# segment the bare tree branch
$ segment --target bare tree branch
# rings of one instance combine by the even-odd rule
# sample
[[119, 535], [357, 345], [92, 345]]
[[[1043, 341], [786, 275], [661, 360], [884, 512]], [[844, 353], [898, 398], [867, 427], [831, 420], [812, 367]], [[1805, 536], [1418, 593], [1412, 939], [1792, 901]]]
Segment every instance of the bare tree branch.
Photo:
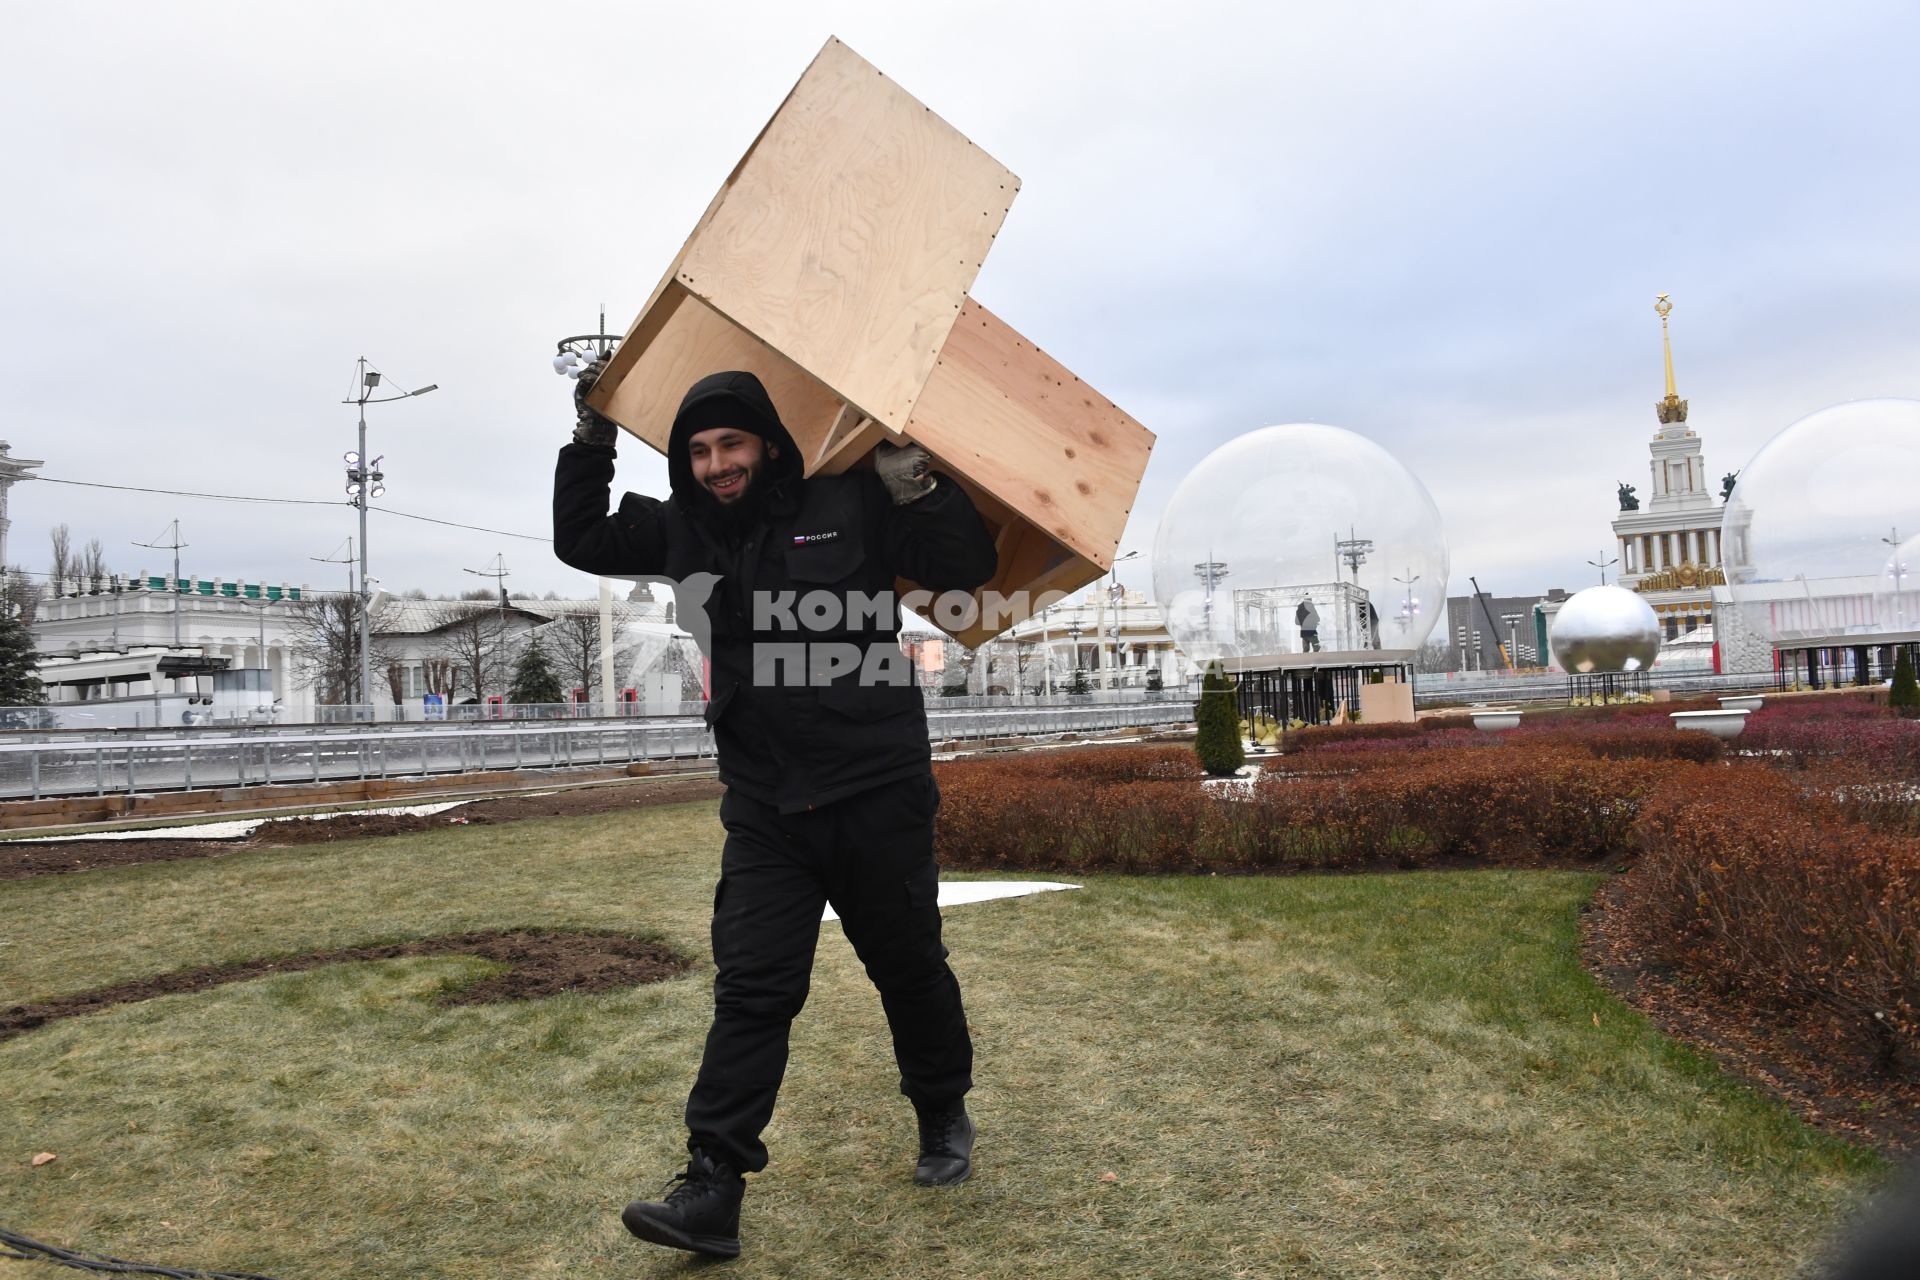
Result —
[[[347, 705], [354, 699], [359, 677], [359, 600], [343, 592], [320, 595], [309, 595], [292, 603], [289, 621], [291, 657], [301, 680], [314, 688], [316, 702], [325, 705]], [[391, 631], [389, 608], [379, 608], [370, 617], [370, 666], [377, 671], [386, 669], [397, 658], [397, 642]]]
[[97, 537], [89, 540], [80, 558], [76, 571], [77, 576], [84, 580], [85, 589], [97, 593], [105, 587], [109, 573], [101, 541]]
[[73, 573], [76, 567], [72, 555], [70, 528], [64, 522], [50, 529], [50, 581], [53, 592], [57, 594], [63, 590], [65, 582]]
[[464, 600], [445, 604], [432, 614], [431, 657], [442, 662], [449, 679], [449, 695], [464, 691], [477, 700], [489, 693], [504, 693], [512, 668], [505, 648], [503, 611], [496, 605]]
[[[541, 632], [555, 669], [569, 686], [586, 689], [589, 701], [598, 701], [602, 695], [600, 684], [600, 654], [602, 638], [598, 606], [569, 611]], [[611, 607], [616, 638], [621, 624], [630, 618], [632, 611], [626, 603], [616, 599]]]
[[8, 616], [16, 616], [29, 627], [35, 620], [43, 589], [23, 567], [11, 566], [0, 577], [0, 610]]

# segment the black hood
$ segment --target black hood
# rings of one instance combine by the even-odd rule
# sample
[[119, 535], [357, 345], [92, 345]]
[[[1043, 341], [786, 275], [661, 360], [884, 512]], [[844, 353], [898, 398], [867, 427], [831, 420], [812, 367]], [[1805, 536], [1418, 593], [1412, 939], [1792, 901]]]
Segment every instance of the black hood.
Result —
[[723, 425], [753, 432], [778, 449], [779, 457], [767, 459], [758, 482], [770, 492], [801, 477], [804, 471], [799, 449], [783, 424], [772, 401], [758, 377], [747, 371], [728, 371], [709, 375], [697, 381], [684, 397], [670, 431], [667, 452], [671, 493], [683, 503], [696, 507], [716, 505], [692, 477], [689, 441], [694, 434]]

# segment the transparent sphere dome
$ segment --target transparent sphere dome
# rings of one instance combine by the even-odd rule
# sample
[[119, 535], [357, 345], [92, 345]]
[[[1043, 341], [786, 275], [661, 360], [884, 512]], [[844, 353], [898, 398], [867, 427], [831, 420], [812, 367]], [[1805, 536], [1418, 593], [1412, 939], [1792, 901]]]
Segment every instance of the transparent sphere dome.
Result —
[[1203, 459], [1181, 483], [1161, 519], [1153, 550], [1153, 586], [1173, 640], [1189, 659], [1200, 664], [1219, 657], [1277, 657], [1304, 653], [1418, 649], [1443, 614], [1449, 555], [1437, 507], [1421, 482], [1385, 449], [1355, 432], [1327, 425], [1298, 423], [1261, 428], [1228, 442]]
[[1741, 471], [1723, 514], [1722, 543], [1727, 583], [1744, 625], [1764, 639], [1781, 642], [1844, 636], [1865, 637], [1920, 629], [1920, 472], [1920, 400], [1878, 399], [1845, 403], [1808, 415], [1779, 433]]
[[1566, 600], [1554, 617], [1549, 642], [1554, 656], [1564, 670], [1574, 673], [1630, 673], [1652, 666], [1661, 645], [1661, 629], [1654, 609], [1638, 594], [1613, 584], [1587, 587]]

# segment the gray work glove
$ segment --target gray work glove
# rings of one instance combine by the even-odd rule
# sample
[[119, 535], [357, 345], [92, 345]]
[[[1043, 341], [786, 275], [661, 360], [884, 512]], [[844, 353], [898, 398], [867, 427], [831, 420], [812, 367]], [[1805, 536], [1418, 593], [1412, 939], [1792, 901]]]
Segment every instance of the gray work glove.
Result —
[[588, 405], [587, 398], [598, 378], [607, 369], [608, 357], [602, 354], [578, 373], [574, 394], [577, 421], [573, 433], [575, 442], [594, 445], [615, 446], [618, 435], [618, 427], [614, 421], [600, 414]]
[[876, 449], [875, 466], [894, 504], [903, 505], [922, 498], [935, 487], [936, 480], [930, 473], [932, 458], [928, 451], [917, 444], [898, 446], [883, 441]]

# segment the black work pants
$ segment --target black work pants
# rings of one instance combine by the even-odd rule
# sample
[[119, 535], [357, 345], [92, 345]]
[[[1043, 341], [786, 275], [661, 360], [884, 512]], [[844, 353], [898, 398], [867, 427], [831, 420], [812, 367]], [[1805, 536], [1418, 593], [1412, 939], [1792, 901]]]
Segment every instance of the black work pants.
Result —
[[805, 1003], [823, 909], [829, 902], [879, 994], [891, 1029], [903, 1092], [919, 1106], [957, 1100], [971, 1088], [972, 1049], [958, 987], [941, 941], [932, 832], [939, 791], [930, 774], [887, 784], [817, 809], [788, 815], [730, 789], [719, 810], [727, 832], [711, 930], [716, 969], [714, 1019], [686, 1110], [690, 1146], [747, 1173], [764, 1169], [768, 1156], [760, 1135], [772, 1114], [788, 1057], [789, 1027]]

